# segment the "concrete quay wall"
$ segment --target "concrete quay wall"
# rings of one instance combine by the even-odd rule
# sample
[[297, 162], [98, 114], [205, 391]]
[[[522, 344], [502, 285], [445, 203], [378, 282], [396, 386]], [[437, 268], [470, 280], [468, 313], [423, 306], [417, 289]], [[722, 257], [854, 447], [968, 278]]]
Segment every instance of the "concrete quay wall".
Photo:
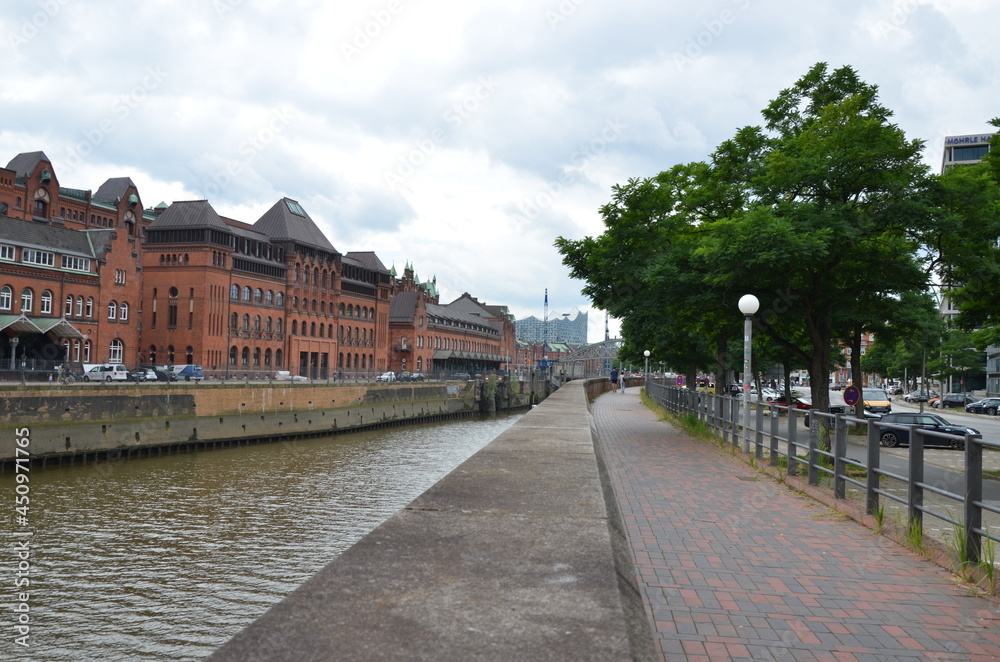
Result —
[[634, 582], [629, 552], [615, 529], [620, 518], [610, 489], [606, 489], [588, 410], [588, 398], [606, 389], [596, 382], [569, 381], [490, 444], [337, 558], [209, 657], [214, 662], [365, 660], [401, 659], [446, 661], [573, 660], [651, 660], [653, 639]]
[[16, 431], [30, 430], [30, 455], [34, 463], [60, 462], [115, 457], [124, 457], [225, 444], [237, 444], [328, 434], [332, 432], [424, 420], [434, 420], [478, 411], [472, 387], [464, 385], [388, 386], [256, 385], [207, 385], [176, 387], [102, 385], [85, 388], [47, 388], [0, 393], [0, 463], [10, 463], [15, 456], [15, 439], [24, 436]]

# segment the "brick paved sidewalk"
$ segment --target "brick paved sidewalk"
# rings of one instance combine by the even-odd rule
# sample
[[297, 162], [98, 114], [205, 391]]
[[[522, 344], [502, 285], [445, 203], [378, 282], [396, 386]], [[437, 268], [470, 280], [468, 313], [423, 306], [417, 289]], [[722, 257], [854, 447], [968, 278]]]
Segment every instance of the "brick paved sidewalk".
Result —
[[601, 445], [630, 540], [636, 572], [657, 647], [665, 660], [873, 660], [1000, 660], [1000, 609], [995, 602], [978, 596], [944, 570], [891, 541], [768, 478], [709, 442], [694, 441], [672, 425], [659, 421], [639, 400], [637, 387], [624, 393], [607, 392], [593, 403], [593, 414]]

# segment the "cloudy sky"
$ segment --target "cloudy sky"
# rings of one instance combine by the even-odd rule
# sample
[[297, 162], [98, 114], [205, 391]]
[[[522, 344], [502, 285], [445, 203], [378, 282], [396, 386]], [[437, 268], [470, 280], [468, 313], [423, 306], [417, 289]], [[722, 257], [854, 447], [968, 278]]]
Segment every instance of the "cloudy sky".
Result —
[[[988, 131], [987, 120], [1000, 115], [1000, 4], [993, 0], [847, 0], [791, 3], [784, 0], [465, 0], [7, 0], [0, 8], [3, 72], [0, 164], [21, 152], [42, 150], [55, 162], [61, 185], [94, 190], [108, 177], [129, 176], [138, 184], [144, 205], [207, 198], [220, 214], [252, 223], [281, 196], [298, 199], [340, 252], [374, 250], [388, 267], [413, 263], [421, 280], [436, 276], [445, 303], [467, 291], [487, 303], [508, 305], [517, 317], [542, 316], [544, 291], [548, 287], [550, 316], [591, 308], [552, 247], [556, 236], [577, 238], [602, 232], [599, 212], [613, 185], [705, 157], [740, 126], [760, 123], [760, 109], [819, 61], [855, 67], [865, 81], [876, 84], [907, 136], [927, 141], [925, 162], [938, 170], [944, 136]], [[591, 312], [591, 341], [603, 339], [604, 313]]]

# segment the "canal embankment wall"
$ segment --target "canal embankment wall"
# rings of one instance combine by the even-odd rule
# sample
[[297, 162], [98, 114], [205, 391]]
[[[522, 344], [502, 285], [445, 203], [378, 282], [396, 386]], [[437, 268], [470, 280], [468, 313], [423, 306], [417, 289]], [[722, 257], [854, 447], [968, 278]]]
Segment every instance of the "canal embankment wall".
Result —
[[445, 661], [572, 660], [652, 660], [652, 638], [635, 581], [620, 515], [602, 468], [588, 409], [589, 399], [610, 387], [605, 379], [569, 382], [516, 422], [513, 426], [337, 558], [214, 653], [208, 660], [219, 662], [404, 659]]
[[[32, 462], [40, 464], [85, 461], [110, 457], [128, 457], [225, 445], [237, 445], [444, 419], [477, 414], [479, 406], [476, 382], [419, 384], [307, 384], [285, 383], [189, 384], [103, 384], [63, 387], [12, 388], [0, 391], [0, 463], [10, 463], [15, 455], [16, 430], [30, 429]], [[512, 409], [529, 407], [531, 394], [510, 394], [504, 405]]]

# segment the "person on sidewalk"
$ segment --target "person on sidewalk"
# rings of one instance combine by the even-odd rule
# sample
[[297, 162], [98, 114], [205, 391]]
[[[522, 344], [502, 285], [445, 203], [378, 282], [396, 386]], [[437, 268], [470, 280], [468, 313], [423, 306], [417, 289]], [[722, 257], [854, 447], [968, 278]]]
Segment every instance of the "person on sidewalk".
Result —
[[617, 391], [619, 382], [619, 374], [617, 369], [612, 368], [610, 375], [610, 379], [613, 386], [613, 390]]
[[620, 388], [622, 393], [625, 393], [626, 383], [625, 375], [623, 373], [620, 377]]

